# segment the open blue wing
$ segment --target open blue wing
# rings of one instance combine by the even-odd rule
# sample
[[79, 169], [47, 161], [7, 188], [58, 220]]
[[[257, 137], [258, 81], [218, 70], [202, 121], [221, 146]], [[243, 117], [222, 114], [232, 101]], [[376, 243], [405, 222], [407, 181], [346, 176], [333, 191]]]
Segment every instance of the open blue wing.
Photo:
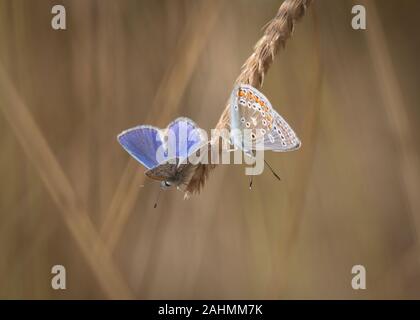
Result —
[[183, 118], [178, 118], [169, 124], [167, 129], [168, 141], [167, 145], [168, 147], [168, 154], [172, 157], [180, 159], [185, 159], [193, 153], [197, 151], [200, 147], [207, 143], [207, 140], [202, 131], [192, 120], [188, 118], [182, 117]]
[[157, 159], [157, 150], [161, 147], [162, 143], [161, 133], [159, 129], [149, 126], [140, 126], [126, 130], [118, 135], [118, 141], [127, 152], [148, 169], [156, 167], [159, 163]]

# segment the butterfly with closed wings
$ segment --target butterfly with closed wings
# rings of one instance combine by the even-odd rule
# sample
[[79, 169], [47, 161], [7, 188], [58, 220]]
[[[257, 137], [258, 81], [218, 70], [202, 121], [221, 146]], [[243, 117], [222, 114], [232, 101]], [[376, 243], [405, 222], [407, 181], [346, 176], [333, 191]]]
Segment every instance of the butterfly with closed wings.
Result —
[[[241, 84], [236, 86], [232, 92], [230, 100], [230, 115], [231, 141], [234, 146], [242, 150], [249, 156], [253, 156], [256, 151], [261, 151], [270, 150], [276, 152], [283, 152], [295, 150], [301, 146], [301, 142], [293, 130], [289, 125], [272, 106], [268, 99], [259, 91], [250, 85]], [[267, 165], [276, 178], [280, 180], [279, 176], [273, 170], [266, 160], [264, 160]], [[250, 182], [250, 189], [252, 185], [252, 176]]]
[[[242, 84], [235, 87], [232, 92], [230, 101], [231, 139], [235, 146], [247, 152], [258, 150], [271, 150], [275, 152], [283, 152], [295, 150], [301, 146], [301, 142], [293, 130], [283, 118], [276, 112], [267, 98], [255, 88], [249, 85]], [[245, 130], [249, 130], [250, 135], [242, 134]]]

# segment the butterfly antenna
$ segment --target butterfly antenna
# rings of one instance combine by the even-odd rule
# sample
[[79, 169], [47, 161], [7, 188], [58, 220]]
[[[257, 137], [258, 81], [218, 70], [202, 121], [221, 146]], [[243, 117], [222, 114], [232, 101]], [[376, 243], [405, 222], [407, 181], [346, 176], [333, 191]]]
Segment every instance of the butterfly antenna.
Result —
[[281, 181], [281, 179], [275, 172], [266, 160], [264, 159], [265, 164], [267, 165], [272, 173], [277, 179]]
[[159, 189], [158, 194], [156, 198], [155, 205], [154, 203], [154, 208], [156, 208], [158, 204], [159, 199], [162, 189]]
[[253, 176], [250, 177], [249, 189], [251, 190], [252, 188], [253, 180]]

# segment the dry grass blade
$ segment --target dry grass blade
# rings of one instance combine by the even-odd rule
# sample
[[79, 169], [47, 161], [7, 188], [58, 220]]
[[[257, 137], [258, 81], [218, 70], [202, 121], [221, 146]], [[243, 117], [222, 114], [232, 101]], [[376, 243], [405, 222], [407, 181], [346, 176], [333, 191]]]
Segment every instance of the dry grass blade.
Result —
[[371, 3], [369, 12], [370, 16], [368, 32], [365, 33], [369, 50], [376, 73], [377, 81], [382, 97], [383, 106], [391, 129], [395, 137], [395, 141], [400, 154], [399, 167], [401, 181], [405, 196], [410, 209], [411, 215], [410, 220], [414, 221], [413, 228], [418, 242], [418, 229], [420, 226], [420, 199], [417, 192], [420, 188], [420, 174], [418, 154], [415, 149], [416, 144], [412, 141], [412, 137], [409, 119], [400, 85], [397, 79], [385, 36], [375, 4]]
[[[243, 66], [240, 74], [236, 80], [236, 83], [250, 84], [256, 88], [259, 88], [263, 85], [264, 77], [267, 72], [280, 48], [284, 47], [287, 41], [292, 35], [296, 22], [303, 17], [306, 11], [307, 7], [311, 4], [312, 0], [285, 0], [280, 7], [276, 15], [267, 25], [264, 34], [254, 47], [254, 51], [251, 56], [247, 59]], [[229, 106], [226, 106], [220, 119], [216, 127], [220, 129], [229, 127]]]
[[3, 68], [0, 64], [0, 86], [2, 94], [1, 109], [12, 128], [24, 151], [37, 170], [47, 189], [63, 216], [65, 222], [88, 263], [99, 284], [109, 298], [132, 298], [130, 291], [119, 271], [113, 263], [111, 256], [100, 238], [87, 214], [78, 204], [73, 188], [37, 125], [9, 79]]
[[[293, 32], [295, 24], [298, 20], [302, 18], [306, 11], [307, 7], [311, 4], [312, 0], [287, 0], [282, 3], [276, 15], [267, 25], [264, 34], [255, 46], [252, 55], [248, 58], [243, 66], [240, 74], [236, 80], [236, 83], [250, 84], [256, 88], [260, 88], [263, 84], [264, 76], [267, 72], [280, 48], [285, 46], [286, 42], [291, 36]], [[190, 188], [189, 193], [198, 193], [205, 183], [210, 171], [215, 168], [215, 165], [200, 165], [194, 176], [195, 183]], [[230, 125], [229, 110], [229, 105], [227, 105], [224, 110], [216, 126], [217, 130], [229, 129]]]
[[[168, 68], [160, 84], [151, 107], [151, 111], [144, 123], [156, 123], [157, 119], [161, 119], [161, 125], [169, 121], [170, 117], [178, 107], [187, 85], [190, 80], [199, 57], [205, 47], [209, 35], [215, 24], [221, 8], [221, 1], [205, 0], [199, 7], [195, 13], [191, 15], [191, 19], [187, 22], [181, 37], [179, 46], [176, 51], [171, 67]], [[110, 206], [101, 229], [101, 233], [106, 241], [111, 251], [115, 247], [131, 212], [135, 204], [139, 190], [138, 186], [141, 185], [145, 178], [144, 174], [134, 162], [130, 160], [125, 169]], [[160, 112], [159, 116], [156, 114]]]
[[294, 213], [291, 214], [291, 220], [290, 235], [286, 244], [286, 250], [285, 255], [287, 259], [296, 244], [300, 229], [300, 224], [302, 223], [302, 219], [304, 203], [301, 199], [306, 194], [305, 190], [308, 184], [308, 180], [311, 173], [312, 168], [315, 155], [316, 141], [318, 133], [318, 127], [319, 121], [318, 117], [321, 108], [324, 79], [324, 71], [321, 57], [319, 23], [317, 18], [316, 7], [314, 7], [312, 11], [313, 19], [313, 35], [315, 43], [315, 53], [318, 64], [315, 72], [313, 101], [312, 108], [306, 111], [304, 122], [303, 129], [300, 135], [307, 146], [301, 150], [303, 154], [302, 158], [305, 159], [300, 165], [300, 173], [301, 179], [298, 179], [294, 189]]

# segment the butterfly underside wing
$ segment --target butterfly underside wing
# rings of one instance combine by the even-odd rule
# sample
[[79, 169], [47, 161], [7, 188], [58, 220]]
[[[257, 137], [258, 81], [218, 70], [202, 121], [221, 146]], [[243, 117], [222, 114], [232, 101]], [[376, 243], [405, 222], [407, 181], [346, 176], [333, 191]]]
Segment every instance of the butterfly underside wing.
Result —
[[289, 125], [273, 108], [271, 104], [263, 94], [253, 87], [249, 85], [237, 85], [232, 92], [230, 101], [231, 121], [231, 139], [233, 144], [243, 150], [249, 152], [256, 150], [271, 150], [277, 152], [284, 152], [294, 150], [299, 148], [301, 144], [299, 139], [293, 130]]
[[187, 169], [192, 165], [189, 163], [182, 164], [165, 162], [153, 168], [148, 170], [145, 172], [146, 176], [152, 179], [160, 181], [167, 181], [172, 182], [184, 180]]

